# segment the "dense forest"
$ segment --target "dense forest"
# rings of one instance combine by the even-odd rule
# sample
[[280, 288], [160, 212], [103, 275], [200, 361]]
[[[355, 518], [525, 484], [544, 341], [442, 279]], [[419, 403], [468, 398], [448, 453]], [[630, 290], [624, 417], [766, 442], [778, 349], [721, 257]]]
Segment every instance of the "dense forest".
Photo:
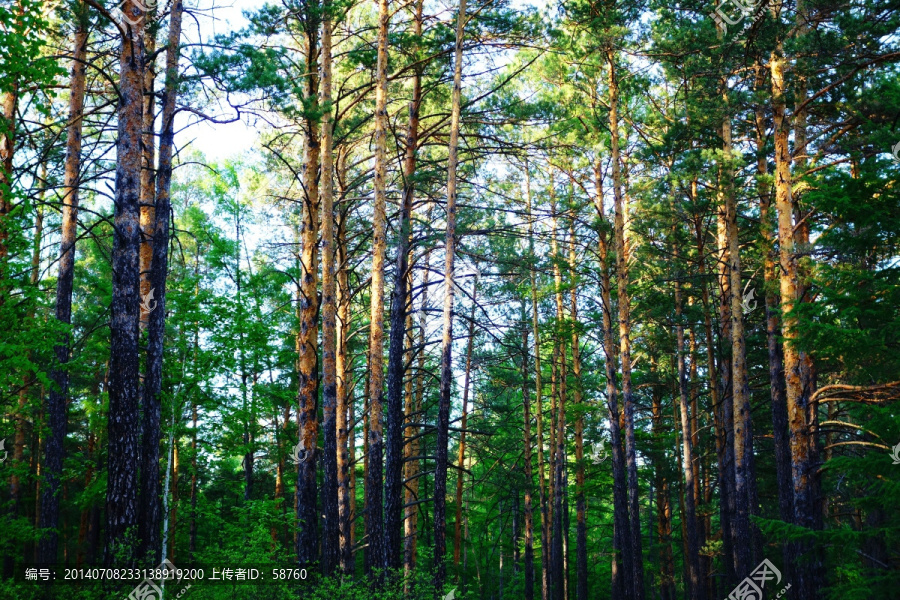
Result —
[[243, 0], [232, 8], [204, 0], [0, 0], [0, 597], [4, 598], [590, 600], [859, 600], [900, 598], [900, 6], [896, 0], [553, 0]]

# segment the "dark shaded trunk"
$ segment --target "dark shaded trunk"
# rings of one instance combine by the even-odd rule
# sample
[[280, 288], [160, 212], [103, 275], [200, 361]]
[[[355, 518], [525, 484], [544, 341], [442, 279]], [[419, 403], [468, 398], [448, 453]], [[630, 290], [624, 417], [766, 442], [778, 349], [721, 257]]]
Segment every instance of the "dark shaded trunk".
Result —
[[440, 398], [438, 413], [435, 458], [434, 495], [434, 570], [433, 583], [436, 595], [441, 593], [446, 579], [446, 500], [449, 430], [452, 378], [452, 340], [453, 308], [455, 295], [454, 266], [456, 238], [457, 167], [460, 124], [464, 26], [466, 19], [466, 0], [459, 0], [454, 56], [454, 72], [451, 105], [446, 217], [444, 288], [444, 301], [442, 323]]
[[595, 208], [598, 214], [600, 231], [598, 246], [600, 258], [601, 298], [603, 310], [602, 317], [606, 401], [610, 434], [611, 455], [613, 479], [614, 526], [612, 577], [613, 592], [616, 597], [630, 599], [633, 593], [629, 582], [632, 569], [631, 559], [630, 530], [626, 491], [625, 458], [622, 444], [616, 382], [617, 376], [617, 348], [613, 326], [614, 311], [611, 299], [611, 280], [609, 260], [609, 237], [612, 229], [607, 219], [604, 205], [601, 166], [598, 160], [595, 164]]
[[525, 600], [534, 600], [534, 557], [533, 540], [534, 532], [532, 498], [533, 476], [531, 440], [531, 419], [528, 368], [529, 347], [528, 342], [529, 332], [527, 323], [525, 302], [523, 301], [521, 309], [522, 333], [522, 369], [523, 391], [523, 424], [524, 438], [523, 445], [524, 455], [523, 459], [525, 479], [524, 500], [524, 590]]
[[[405, 155], [403, 167], [403, 188], [399, 218], [399, 237], [396, 251], [393, 290], [391, 298], [391, 315], [387, 377], [387, 416], [385, 486], [385, 523], [386, 567], [399, 570], [402, 562], [401, 541], [403, 496], [402, 489], [403, 455], [403, 406], [402, 399], [405, 368], [404, 362], [406, 331], [406, 322], [410, 301], [407, 287], [408, 279], [412, 207], [415, 191], [414, 183], [419, 130], [419, 109], [421, 101], [421, 74], [417, 72], [413, 82], [413, 98], [409, 105]], [[421, 1], [417, 5], [417, 16], [414, 34], [421, 35]]]
[[582, 368], [579, 335], [580, 326], [578, 322], [577, 296], [576, 291], [578, 282], [575, 229], [575, 218], [574, 213], [570, 221], [569, 240], [570, 296], [570, 311], [572, 322], [572, 358], [574, 382], [573, 392], [577, 414], [575, 426], [576, 461], [576, 513], [577, 517], [576, 532], [576, 600], [587, 600], [589, 594], [588, 585], [588, 564], [585, 486], [586, 480], [584, 450], [584, 416], [586, 409], [583, 398]]
[[[695, 458], [689, 408], [688, 378], [686, 365], [682, 297], [682, 285], [680, 279], [675, 280], [676, 339], [676, 352], [679, 405], [678, 413], [682, 436], [682, 469], [684, 476], [684, 501], [685, 517], [684, 522], [687, 572], [686, 593], [690, 598], [697, 600], [706, 600], [706, 590], [700, 578], [699, 546], [699, 533], [696, 509], [696, 492], [694, 464]], [[678, 240], [674, 240], [674, 254], [676, 265], [679, 260]]]
[[110, 330], [108, 445], [109, 468], [107, 494], [107, 543], [106, 562], [108, 566], [133, 564], [138, 548], [135, 544], [139, 515], [139, 471], [141, 464], [140, 445], [139, 332], [140, 300], [139, 295], [140, 201], [141, 148], [144, 56], [143, 39], [144, 16], [141, 4], [136, 0], [127, 0], [122, 11], [137, 25], [127, 27], [121, 46], [118, 118], [118, 125], [112, 270], [113, 275]]
[[[75, 254], [78, 214], [84, 101], [86, 80], [86, 63], [88, 31], [89, 26], [87, 8], [79, 3], [73, 46], [73, 61], [71, 74], [63, 198], [63, 216], [56, 298], [56, 318], [61, 323], [71, 325]], [[49, 529], [40, 543], [40, 559], [43, 564], [55, 563], [57, 557], [59, 505], [58, 490], [65, 452], [64, 443], [67, 427], [67, 400], [69, 384], [67, 365], [69, 357], [69, 334], [65, 332], [54, 347], [57, 364], [50, 375], [53, 385], [47, 398], [46, 411], [50, 433], [44, 444], [44, 465], [45, 485], [42, 491], [41, 529]]]
[[332, 20], [333, 2], [326, 0], [323, 5], [321, 73], [322, 133], [321, 191], [322, 209], [322, 348], [323, 360], [322, 378], [323, 384], [322, 398], [323, 408], [323, 508], [322, 571], [327, 575], [332, 574], [339, 564], [340, 540], [338, 473], [337, 360], [335, 255], [333, 175], [334, 171], [333, 148], [332, 97]]
[[149, 282], [157, 304], [148, 316], [148, 340], [144, 394], [141, 484], [140, 536], [143, 546], [143, 554], [154, 565], [159, 563], [162, 549], [160, 545], [161, 502], [159, 468], [159, 455], [162, 369], [164, 352], [166, 283], [168, 267], [169, 227], [172, 214], [170, 196], [174, 148], [174, 123], [179, 75], [178, 70], [183, 4], [182, 0], [174, 0], [170, 14], [165, 81], [163, 93], [158, 169], [156, 183], [156, 207]]
[[297, 336], [298, 368], [298, 424], [300, 456], [295, 500], [298, 525], [296, 540], [296, 554], [299, 564], [309, 564], [317, 559], [319, 546], [318, 523], [320, 518], [317, 508], [318, 419], [317, 415], [318, 399], [318, 259], [319, 209], [318, 176], [320, 156], [320, 142], [318, 116], [319, 79], [317, 74], [319, 47], [318, 29], [320, 22], [320, 3], [308, 6], [304, 16], [306, 72], [304, 83], [307, 109], [304, 121], [304, 128], [306, 137], [303, 178], [304, 194], [300, 241], [299, 331]]
[[337, 224], [336, 259], [337, 273], [336, 302], [337, 306], [336, 321], [336, 334], [337, 353], [335, 366], [336, 376], [337, 481], [339, 532], [339, 559], [341, 571], [345, 573], [352, 573], [353, 516], [352, 511], [352, 493], [350, 471], [355, 470], [350, 445], [354, 444], [352, 428], [353, 421], [351, 372], [348, 353], [348, 334], [350, 326], [350, 293], [346, 260], [346, 228], [345, 217], [341, 216]]
[[473, 303], [468, 325], [468, 339], [464, 378], [461, 429], [457, 460], [456, 503], [454, 546], [454, 565], [459, 567], [462, 530], [462, 505], [464, 468], [466, 445], [466, 431], [468, 415], [468, 399], [471, 380], [472, 358], [474, 339], [475, 311], [477, 304], [477, 291], [478, 279], [477, 273], [473, 284], [472, 299]]
[[[672, 548], [672, 510], [670, 494], [670, 483], [664, 471], [665, 467], [661, 465], [655, 465], [655, 481], [654, 481], [657, 518], [657, 543], [659, 547], [659, 592], [661, 600], [675, 600], [675, 589], [674, 560]], [[654, 437], [662, 437], [662, 420], [660, 400], [661, 390], [654, 389], [652, 393], [652, 429]], [[655, 362], [652, 366], [655, 372]]]

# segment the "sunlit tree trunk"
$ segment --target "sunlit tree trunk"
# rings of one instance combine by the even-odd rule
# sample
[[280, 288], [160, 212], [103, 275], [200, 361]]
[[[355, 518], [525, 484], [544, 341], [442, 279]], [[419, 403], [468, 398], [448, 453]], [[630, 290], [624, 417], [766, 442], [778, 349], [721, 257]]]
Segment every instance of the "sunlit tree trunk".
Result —
[[440, 400], [438, 413], [434, 485], [434, 575], [433, 582], [436, 592], [442, 590], [446, 577], [446, 497], [450, 410], [452, 382], [452, 331], [455, 291], [454, 262], [456, 246], [456, 214], [458, 153], [461, 105], [461, 89], [464, 28], [466, 20], [466, 0], [459, 0], [454, 57], [454, 72], [451, 105], [446, 216], [444, 287], [444, 301], [442, 321], [441, 366]]
[[383, 462], [384, 328], [384, 267], [386, 248], [385, 232], [386, 222], [387, 108], [388, 31], [390, 16], [387, 0], [379, 0], [376, 78], [374, 143], [375, 149], [371, 293], [370, 318], [368, 391], [369, 417], [366, 480], [365, 486], [367, 547], [366, 554], [366, 571], [371, 574], [373, 569], [385, 568], [386, 551], [384, 538], [382, 473]]
[[631, 580], [634, 600], [644, 600], [643, 564], [639, 496], [634, 427], [634, 407], [631, 377], [631, 334], [630, 301], [628, 290], [628, 255], [625, 223], [627, 208], [625, 203], [619, 143], [618, 102], [619, 98], [614, 51], [608, 49], [609, 79], [609, 93], [612, 169], [615, 203], [615, 236], [619, 334], [622, 369], [622, 393], [624, 402], [625, 456], [628, 476], [627, 480], [632, 563]]
[[323, 491], [323, 509], [322, 570], [327, 575], [332, 574], [339, 563], [340, 539], [338, 481], [337, 381], [336, 296], [335, 274], [333, 177], [334, 169], [333, 153], [332, 98], [332, 15], [333, 5], [331, 0], [325, 0], [323, 8], [321, 58], [322, 150], [321, 172], [322, 230], [322, 341], [323, 351], [322, 390], [324, 452], [323, 461], [324, 480]]
[[[814, 409], [810, 407], [808, 389], [804, 387], [802, 355], [796, 345], [798, 324], [795, 308], [800, 301], [798, 285], [798, 258], [796, 254], [793, 215], [791, 157], [788, 141], [790, 121], [785, 114], [785, 78], [786, 60], [780, 45], [772, 54], [770, 60], [775, 150], [775, 199], [778, 229], [783, 348], [791, 455], [792, 487], [794, 494], [794, 524], [811, 529], [816, 529], [815, 502], [813, 480], [815, 476], [812, 458], [814, 454], [810, 417]], [[792, 562], [797, 583], [795, 597], [799, 600], [811, 600], [818, 597], [819, 582], [815, 575], [819, 565], [799, 561], [799, 555], [810, 553], [809, 543], [799, 543], [791, 546], [796, 553]]]
[[296, 502], [298, 527], [296, 549], [298, 563], [305, 564], [316, 560], [319, 546], [318, 523], [320, 518], [317, 508], [318, 419], [317, 414], [318, 374], [318, 260], [319, 210], [318, 175], [320, 159], [320, 141], [318, 112], [319, 98], [318, 55], [320, 51], [318, 34], [321, 6], [317, 1], [308, 6], [304, 15], [306, 72], [305, 77], [305, 90], [307, 109], [304, 122], [305, 136], [305, 150], [303, 178], [304, 193], [300, 239], [299, 331], [297, 340], [298, 360], [298, 427], [301, 456], [298, 467]]
[[[143, 80], [143, 110], [141, 148], [142, 160], [140, 186], [140, 209], [141, 243], [139, 257], [140, 279], [140, 293], [142, 298], [147, 297], [152, 287], [150, 280], [155, 226], [155, 159], [156, 141], [154, 133], [155, 109], [155, 59], [157, 27], [156, 23], [155, 4], [150, 2], [146, 3], [148, 11], [147, 18], [148, 25], [144, 27], [144, 38], [146, 61]], [[141, 311], [140, 329], [143, 333], [147, 328], [149, 314]]]

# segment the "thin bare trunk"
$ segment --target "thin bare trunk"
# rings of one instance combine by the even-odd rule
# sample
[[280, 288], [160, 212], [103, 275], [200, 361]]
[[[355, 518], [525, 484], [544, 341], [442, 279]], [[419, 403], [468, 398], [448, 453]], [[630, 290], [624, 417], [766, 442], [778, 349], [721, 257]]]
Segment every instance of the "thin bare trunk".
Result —
[[367, 456], [368, 462], [365, 487], [367, 548], [366, 553], [366, 570], [369, 574], [386, 566], [386, 551], [384, 535], [382, 474], [383, 461], [384, 331], [384, 279], [386, 244], [385, 236], [386, 222], [387, 108], [388, 32], [390, 17], [388, 0], [378, 0], [379, 13], [378, 24], [374, 142], [375, 148], [373, 224], [368, 386], [369, 419]]
[[442, 321], [441, 376], [435, 459], [434, 500], [434, 574], [433, 583], [436, 591], [441, 592], [446, 578], [446, 564], [445, 560], [446, 546], [446, 498], [449, 432], [452, 374], [452, 338], [453, 308], [455, 295], [454, 264], [456, 245], [456, 215], [458, 148], [459, 144], [464, 27], [466, 20], [466, 0], [459, 0], [454, 57], [454, 72], [451, 105], [446, 217], [444, 288], [444, 301]]
[[[540, 335], [536, 276], [535, 271], [536, 265], [533, 264], [530, 270], [530, 276], [532, 311], [532, 324], [534, 336], [535, 376], [535, 394], [536, 442], [538, 458], [539, 498], [541, 517], [541, 600], [549, 600], [549, 535], [550, 529], [548, 503], [548, 498], [545, 479], [545, 462], [543, 444], [543, 411], [541, 365], [541, 340]], [[529, 173], [527, 161], [525, 166], [526, 196], [528, 219], [529, 255], [533, 262], [536, 258], [534, 243], [534, 225], [535, 219], [532, 213], [532, 204]]]
[[478, 278], [476, 273], [472, 294], [472, 307], [468, 327], [468, 337], [464, 381], [460, 440], [458, 450], [457, 462], [456, 501], [456, 511], [454, 545], [454, 565], [459, 567], [462, 529], [462, 507], [464, 464], [465, 458], [466, 431], [468, 414], [468, 399], [471, 380], [472, 358], [474, 343], [475, 310], [477, 305], [477, 292]]
[[643, 565], [639, 495], [634, 427], [634, 406], [631, 377], [631, 336], [630, 299], [628, 291], [628, 266], [629, 258], [625, 223], [627, 210], [624, 193], [619, 142], [618, 101], [618, 82], [615, 63], [615, 51], [608, 50], [610, 101], [610, 117], [612, 168], [615, 203], [615, 234], [619, 337], [622, 367], [622, 392], [624, 403], [625, 455], [627, 475], [630, 534], [632, 562], [631, 581], [634, 600], [644, 600]]

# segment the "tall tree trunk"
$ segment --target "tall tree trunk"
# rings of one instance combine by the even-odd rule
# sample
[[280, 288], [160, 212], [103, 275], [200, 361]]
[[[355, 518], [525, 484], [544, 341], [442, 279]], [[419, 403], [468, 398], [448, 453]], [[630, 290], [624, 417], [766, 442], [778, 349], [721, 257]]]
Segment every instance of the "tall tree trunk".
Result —
[[[63, 215], [56, 299], [56, 319], [67, 326], [71, 324], [75, 253], [79, 198], [84, 101], [86, 81], [86, 62], [89, 21], [87, 7], [79, 2], [73, 44], [73, 59], [70, 83], [69, 118], [67, 133], [63, 199]], [[67, 427], [67, 399], [69, 384], [67, 365], [69, 357], [69, 334], [65, 331], [54, 347], [57, 363], [51, 374], [52, 385], [46, 403], [50, 436], [45, 443], [44, 471], [46, 484], [42, 490], [41, 528], [50, 529], [40, 543], [41, 561], [46, 564], [56, 562], [58, 538], [57, 528], [59, 515], [58, 489], [65, 453], [64, 443]]]
[[304, 459], [299, 462], [296, 497], [298, 529], [296, 545], [297, 561], [302, 564], [316, 561], [319, 546], [317, 501], [318, 423], [317, 415], [318, 369], [318, 288], [318, 253], [317, 249], [319, 229], [318, 214], [319, 209], [318, 176], [320, 157], [319, 116], [319, 79], [317, 73], [319, 46], [318, 29], [321, 5], [317, 2], [304, 14], [306, 35], [305, 44], [306, 63], [305, 92], [308, 106], [304, 125], [306, 137], [303, 179], [305, 193], [300, 236], [301, 245], [300, 315], [298, 346], [298, 427], [301, 455]]
[[[780, 286], [782, 318], [783, 349], [791, 456], [792, 485], [794, 496], [794, 524], [816, 530], [814, 487], [813, 439], [811, 435], [809, 417], [811, 413], [808, 390], [803, 384], [801, 353], [797, 347], [798, 320], [794, 310], [801, 299], [798, 294], [798, 267], [794, 236], [791, 161], [788, 139], [791, 121], [785, 116], [785, 59], [780, 45], [771, 55], [772, 99], [774, 119], [775, 161], [775, 192], [780, 260]], [[810, 543], [799, 543], [791, 546], [795, 553], [792, 562], [797, 583], [795, 597], [799, 600], [811, 600], [818, 597], [819, 582], [815, 574], [819, 570], [814, 558], [812, 563], [803, 563], [798, 555], [811, 552]]]
[[162, 367], [165, 324], [166, 281], [168, 272], [169, 225], [171, 218], [170, 194], [173, 165], [176, 98], [179, 79], [178, 65], [180, 56], [180, 43], [183, 6], [183, 0], [175, 0], [172, 5], [169, 27], [160, 139], [152, 247], [152, 258], [149, 277], [150, 289], [155, 291], [157, 307], [149, 313], [147, 358], [144, 390], [144, 406], [141, 480], [141, 506], [140, 523], [144, 553], [155, 565], [160, 561], [159, 530], [161, 515], [159, 480], [159, 455]]
[[433, 582], [436, 592], [441, 592], [446, 578], [446, 564], [445, 560], [446, 546], [446, 495], [448, 459], [449, 426], [452, 377], [452, 339], [453, 307], [455, 295], [454, 262], [456, 243], [456, 214], [458, 153], [461, 106], [461, 89], [464, 29], [466, 18], [466, 0], [459, 0], [454, 56], [454, 71], [451, 107], [447, 192], [444, 287], [444, 301], [442, 321], [441, 370], [440, 396], [435, 457], [434, 502], [434, 577]]
[[472, 307], [468, 325], [468, 341], [466, 357], [464, 381], [460, 441], [458, 446], [456, 493], [456, 509], [454, 547], [454, 565], [459, 567], [462, 529], [462, 503], [467, 419], [468, 415], [468, 399], [471, 380], [472, 356], [474, 344], [474, 334], [475, 314], [477, 303], [477, 293], [478, 279], [477, 272], [473, 283], [472, 300]]
[[[405, 323], [410, 310], [409, 290], [407, 289], [411, 238], [411, 218], [415, 187], [414, 181], [418, 148], [419, 124], [419, 110], [421, 102], [421, 71], [417, 69], [413, 81], [413, 94], [408, 109], [408, 121], [403, 168], [403, 187], [399, 218], [399, 237], [396, 251], [393, 289], [391, 301], [387, 396], [388, 412], [388, 430], [386, 436], [385, 501], [385, 523], [386, 565], [392, 569], [399, 569], [402, 563], [401, 540], [403, 496], [403, 416], [402, 395], [405, 370], [404, 351], [404, 341], [407, 337]], [[422, 30], [422, 1], [416, 4], [416, 14], [413, 24], [413, 34], [418, 37]]]
[[[735, 488], [734, 539], [744, 541], [735, 544], [734, 567], [738, 580], [747, 576], [755, 563], [752, 549], [750, 524], [751, 500], [756, 494], [750, 489], [755, 485], [750, 475], [753, 471], [753, 444], [749, 389], [747, 374], [742, 302], [741, 267], [737, 216], [738, 212], [733, 183], [731, 127], [730, 116], [726, 116], [722, 126], [723, 138], [723, 179], [726, 220], [726, 237], [728, 248], [728, 258], [727, 267], [729, 276], [731, 332], [732, 391]], [[728, 100], [726, 88], [725, 96], [726, 106]]]
[[[545, 478], [545, 464], [543, 444], [543, 411], [541, 365], [541, 340], [540, 336], [536, 274], [537, 265], [532, 263], [530, 271], [530, 278], [532, 309], [532, 324], [534, 336], [535, 376], [535, 397], [536, 441], [538, 459], [539, 497], [541, 520], [541, 600], [549, 600], [549, 568], [550, 530], [548, 501]], [[534, 244], [534, 225], [535, 219], [532, 213], [532, 205], [530, 185], [530, 175], [527, 160], [525, 166], [526, 197], [528, 217], [529, 256], [536, 264], [536, 254]]]
[[524, 495], [524, 588], [525, 600], [534, 600], [534, 530], [532, 500], [533, 474], [532, 461], [531, 420], [528, 369], [528, 361], [529, 349], [528, 340], [529, 332], [526, 317], [526, 308], [524, 299], [521, 308], [522, 336], [523, 423], [524, 439], [523, 443], [525, 484]]
[[[788, 430], [787, 405], [782, 350], [779, 340], [781, 333], [779, 321], [778, 275], [776, 261], [775, 234], [772, 217], [772, 201], [770, 185], [765, 180], [768, 174], [765, 150], [766, 128], [765, 107], [760, 103], [755, 106], [757, 166], [757, 173], [762, 181], [758, 182], [760, 230], [764, 249], [765, 310], [769, 379], [772, 407], [773, 433], [778, 491], [779, 515], [784, 522], [790, 523], [793, 519], [793, 497], [791, 480], [790, 449]], [[765, 89], [765, 70], [762, 65], [756, 64], [756, 88], [761, 94]], [[785, 569], [789, 567], [788, 561], [784, 560]]]
[[370, 574], [376, 569], [385, 568], [386, 550], [384, 537], [382, 476], [383, 458], [384, 332], [384, 267], [386, 248], [385, 232], [386, 222], [387, 110], [388, 32], [390, 17], [388, 0], [378, 0], [379, 10], [377, 52], [374, 143], [375, 147], [373, 224], [368, 389], [369, 417], [366, 480], [365, 486], [367, 547], [366, 554], [366, 571]]
[[340, 570], [346, 574], [352, 573], [352, 503], [349, 470], [355, 468], [351, 458], [352, 429], [353, 419], [351, 406], [352, 402], [352, 372], [348, 354], [348, 337], [350, 329], [350, 295], [346, 249], [346, 217], [342, 216], [337, 225], [337, 279], [336, 300], [337, 308], [335, 333], [337, 348], [337, 354], [335, 364], [336, 388], [337, 471], [338, 490], [339, 548]]
[[629, 600], [633, 598], [633, 590], [630, 577], [632, 570], [632, 556], [626, 485], [626, 463], [622, 444], [616, 382], [617, 352], [613, 322], [614, 309], [611, 299], [611, 281], [609, 259], [609, 237], [612, 229], [606, 217], [603, 195], [601, 164], [598, 159], [595, 163], [595, 208], [601, 223], [598, 245], [600, 263], [603, 339], [606, 396], [612, 458], [614, 518], [614, 555], [612, 567], [613, 592], [615, 596]]
[[323, 475], [323, 511], [322, 570], [328, 576], [339, 566], [340, 540], [338, 481], [337, 380], [336, 296], [334, 234], [334, 208], [333, 181], [334, 167], [333, 154], [332, 97], [332, 18], [333, 2], [325, 0], [323, 7], [321, 55], [322, 154], [321, 175], [322, 225], [322, 298], [323, 394]]
[[[557, 346], [558, 399], [556, 409], [556, 423], [553, 501], [553, 521], [551, 582], [553, 591], [551, 598], [562, 600], [566, 597], [565, 590], [564, 517], [565, 512], [563, 499], [567, 491], [564, 474], [566, 466], [565, 453], [566, 422], [565, 411], [567, 396], [567, 377], [566, 360], [567, 356], [564, 329], [567, 325], [563, 299], [561, 270], [560, 265], [561, 256], [559, 251], [557, 206], [551, 189], [552, 232], [551, 239], [551, 249], [553, 261], [554, 286], [556, 305], [556, 328], [555, 335]], [[551, 187], [554, 182], [551, 175]]]
[[[405, 484], [406, 489], [405, 502], [406, 508], [405, 523], [404, 574], [407, 579], [415, 570], [418, 532], [418, 507], [415, 503], [419, 500], [420, 458], [420, 444], [417, 436], [419, 428], [411, 425], [407, 427], [406, 434], [410, 440], [405, 447], [410, 458], [406, 463]], [[413, 410], [407, 411], [407, 419], [412, 423], [424, 418], [422, 414], [425, 383], [425, 335], [427, 319], [428, 295], [428, 284], [430, 269], [430, 250], [425, 253], [422, 285], [422, 296], [418, 329], [418, 362]], [[431, 213], [429, 208], [429, 222]]]
[[136, 0], [126, 0], [123, 11], [135, 25], [126, 25], [121, 44], [114, 224], [112, 263], [113, 276], [110, 330], [110, 362], [108, 434], [107, 545], [106, 565], [133, 564], [138, 547], [133, 545], [132, 536], [136, 535], [139, 516], [139, 469], [141, 465], [139, 407], [139, 320], [140, 306], [139, 289], [140, 205], [141, 143], [143, 108], [143, 78], [144, 62], [143, 31], [145, 20], [142, 4]]
[[625, 448], [628, 477], [628, 495], [632, 564], [631, 580], [634, 600], [644, 600], [643, 564], [639, 496], [634, 427], [634, 406], [631, 379], [631, 337], [630, 300], [628, 290], [628, 256], [625, 224], [627, 208], [625, 202], [620, 157], [618, 122], [618, 86], [614, 51], [607, 50], [610, 73], [610, 118], [612, 165], [615, 203], [615, 234], [619, 335], [622, 366], [622, 392], [624, 403]]
[[576, 563], [577, 580], [576, 585], [576, 600], [587, 600], [589, 595], [588, 584], [588, 563], [585, 485], [586, 479], [584, 457], [584, 419], [585, 407], [583, 399], [579, 331], [576, 288], [578, 284], [575, 227], [575, 214], [570, 221], [569, 238], [570, 298], [570, 314], [572, 322], [572, 361], [574, 381], [573, 395], [577, 413], [575, 428], [576, 472], [576, 508], [577, 514], [576, 537], [577, 554]]
[[[143, 81], [143, 110], [141, 148], [142, 162], [140, 180], [140, 211], [141, 243], [139, 255], [140, 281], [140, 298], [150, 298], [149, 294], [153, 287], [151, 283], [151, 273], [153, 254], [153, 244], [155, 228], [155, 153], [156, 141], [154, 133], [155, 111], [155, 58], [157, 29], [154, 3], [147, 3], [147, 24], [144, 29], [145, 54], [147, 61], [145, 65]], [[142, 310], [140, 324], [141, 333], [145, 331], [149, 322], [149, 314]]]
[[[659, 554], [659, 569], [660, 573], [659, 588], [659, 593], [661, 600], [675, 600], [675, 588], [674, 561], [672, 549], [672, 511], [670, 493], [670, 483], [662, 465], [655, 465], [655, 477], [657, 521], [657, 543], [660, 549]], [[654, 437], [660, 437], [664, 435], [662, 428], [661, 397], [661, 389], [655, 388], [652, 392], [652, 431]], [[652, 368], [655, 373], [656, 365], [654, 360]], [[666, 457], [663, 450], [662, 456]]]
[[[696, 491], [694, 465], [695, 458], [689, 408], [688, 380], [685, 356], [685, 347], [682, 296], [682, 285], [680, 279], [676, 277], [675, 286], [676, 336], [677, 368], [679, 399], [679, 418], [682, 435], [682, 470], [684, 474], [685, 491], [684, 495], [686, 546], [687, 554], [686, 558], [688, 579], [685, 593], [692, 599], [705, 600], [706, 590], [700, 578], [699, 546], [699, 534], [696, 510]], [[673, 240], [675, 262], [678, 264], [679, 258], [678, 239]]]

